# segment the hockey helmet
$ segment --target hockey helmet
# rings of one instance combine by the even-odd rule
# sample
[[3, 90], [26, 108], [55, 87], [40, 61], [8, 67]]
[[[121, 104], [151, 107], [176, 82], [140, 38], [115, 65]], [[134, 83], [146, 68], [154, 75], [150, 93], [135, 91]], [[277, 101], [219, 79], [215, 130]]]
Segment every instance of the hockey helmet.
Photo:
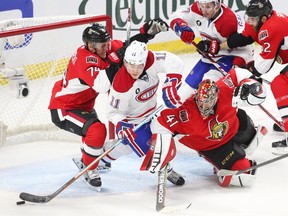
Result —
[[207, 3], [214, 2], [216, 6], [219, 2], [219, 0], [198, 0], [199, 3]]
[[104, 26], [98, 23], [94, 23], [92, 26], [88, 27], [83, 31], [82, 38], [83, 41], [86, 47], [88, 42], [101, 43], [109, 41], [111, 39], [110, 34], [109, 34]]
[[251, 0], [248, 4], [245, 12], [246, 16], [251, 17], [256, 17], [265, 16], [270, 17], [271, 14], [273, 10], [273, 7], [269, 0]]
[[219, 89], [216, 83], [213, 81], [209, 79], [204, 79], [199, 85], [195, 96], [195, 100], [199, 110], [201, 114], [204, 119], [208, 117], [209, 115], [213, 113], [213, 109], [218, 99]]
[[126, 62], [132, 65], [139, 65], [143, 64], [144, 65], [146, 64], [146, 60], [148, 55], [148, 51], [147, 46], [145, 43], [137, 41], [133, 41], [127, 48], [125, 52], [124, 58], [125, 62]]

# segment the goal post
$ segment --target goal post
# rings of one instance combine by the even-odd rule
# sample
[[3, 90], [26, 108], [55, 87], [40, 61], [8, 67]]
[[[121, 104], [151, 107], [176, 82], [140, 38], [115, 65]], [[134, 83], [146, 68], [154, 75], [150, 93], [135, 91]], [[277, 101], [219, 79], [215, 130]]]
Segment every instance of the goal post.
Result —
[[[82, 33], [85, 28], [93, 23], [98, 22], [104, 24], [112, 38], [112, 21], [110, 17], [106, 15], [93, 16], [87, 15], [79, 15], [77, 16], [62, 16], [12, 19], [0, 21], [0, 146], [6, 143], [18, 143], [41, 139], [72, 140], [80, 140], [79, 137], [71, 133], [58, 129], [51, 121], [50, 111], [48, 109], [52, 88], [55, 82], [61, 78], [67, 67], [70, 58], [82, 44]], [[106, 114], [108, 99], [106, 94], [99, 94], [96, 100], [96, 104], [95, 108], [101, 121], [105, 123], [109, 129], [109, 138], [114, 138], [114, 126], [107, 122]]]

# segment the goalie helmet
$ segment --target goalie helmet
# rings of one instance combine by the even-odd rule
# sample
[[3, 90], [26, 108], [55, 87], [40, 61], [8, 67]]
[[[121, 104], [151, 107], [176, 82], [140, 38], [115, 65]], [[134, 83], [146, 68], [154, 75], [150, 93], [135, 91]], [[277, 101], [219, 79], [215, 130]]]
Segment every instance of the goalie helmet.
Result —
[[104, 26], [100, 24], [96, 23], [95, 23], [91, 26], [86, 28], [83, 32], [82, 39], [85, 45], [87, 46], [87, 43], [90, 42], [96, 42], [101, 43], [109, 41], [111, 39], [110, 34], [109, 34]]
[[146, 64], [146, 60], [148, 55], [148, 51], [147, 46], [145, 43], [137, 41], [133, 41], [127, 48], [125, 52], [124, 60], [128, 63], [132, 65], [137, 65]]
[[205, 79], [199, 84], [195, 97], [196, 103], [201, 114], [204, 119], [208, 117], [209, 115], [213, 113], [213, 109], [218, 99], [219, 89], [215, 82], [209, 79]]
[[269, 17], [271, 14], [273, 10], [273, 7], [269, 0], [251, 0], [248, 4], [246, 8], [245, 14], [250, 17], [256, 17], [265, 16]]

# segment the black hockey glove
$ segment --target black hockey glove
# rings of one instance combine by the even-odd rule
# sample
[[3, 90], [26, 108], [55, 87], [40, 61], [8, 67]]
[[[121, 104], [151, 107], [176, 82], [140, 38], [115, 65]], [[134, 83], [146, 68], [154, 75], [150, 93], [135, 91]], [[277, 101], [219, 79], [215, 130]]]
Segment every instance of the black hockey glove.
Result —
[[140, 33], [142, 34], [146, 34], [150, 35], [151, 38], [148, 39], [151, 39], [157, 34], [163, 31], [164, 32], [168, 31], [169, 29], [169, 27], [167, 23], [160, 18], [156, 18], [156, 19], [151, 20], [145, 23], [140, 29]]
[[214, 55], [218, 54], [220, 49], [220, 45], [218, 41], [216, 40], [208, 41], [210, 40], [203, 40], [199, 42], [196, 47], [198, 47], [196, 48], [202, 52], [209, 54]]
[[124, 42], [123, 47], [120, 48], [114, 52], [110, 53], [107, 57], [107, 61], [108, 60], [110, 64], [122, 65], [123, 63], [123, 62], [125, 51], [127, 47], [125, 43]]
[[237, 86], [234, 90], [233, 96], [235, 97], [239, 97], [242, 100], [247, 100], [247, 98], [250, 92], [250, 86], [247, 84], [242, 84], [244, 85]]

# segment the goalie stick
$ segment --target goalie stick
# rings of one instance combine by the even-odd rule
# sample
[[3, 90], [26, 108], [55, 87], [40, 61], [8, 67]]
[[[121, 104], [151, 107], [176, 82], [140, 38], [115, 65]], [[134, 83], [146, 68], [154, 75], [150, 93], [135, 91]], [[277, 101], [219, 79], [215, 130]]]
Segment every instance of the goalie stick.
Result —
[[157, 191], [156, 196], [156, 210], [157, 212], [166, 213], [170, 213], [187, 209], [191, 206], [191, 203], [187, 204], [172, 206], [165, 206], [166, 194], [166, 188], [167, 174], [167, 170], [169, 165], [167, 164], [163, 170], [159, 170], [158, 173]]
[[[21, 192], [19, 196], [22, 200], [35, 203], [46, 203], [50, 201], [63, 191], [72, 184], [85, 173], [96, 163], [98, 162], [104, 157], [108, 154], [116, 147], [122, 143], [122, 140], [118, 140], [120, 141], [116, 143], [111, 147], [107, 150], [84, 169], [68, 181], [57, 190], [51, 194], [49, 195], [36, 195], [24, 192]], [[164, 108], [164, 105], [162, 105], [159, 107], [144, 120], [134, 128], [134, 131], [138, 130], [141, 126], [148, 122], [159, 112]]]
[[274, 158], [261, 163], [250, 167], [245, 169], [239, 170], [231, 170], [221, 169], [217, 172], [217, 176], [228, 176], [237, 175], [253, 170], [261, 167], [271, 163], [275, 162], [284, 158], [288, 157], [288, 153], [282, 155], [278, 157], [276, 157]]
[[160, 211], [165, 207], [166, 189], [166, 185], [167, 169], [168, 163], [163, 170], [159, 170], [158, 173], [157, 191], [156, 196], [156, 211]]

